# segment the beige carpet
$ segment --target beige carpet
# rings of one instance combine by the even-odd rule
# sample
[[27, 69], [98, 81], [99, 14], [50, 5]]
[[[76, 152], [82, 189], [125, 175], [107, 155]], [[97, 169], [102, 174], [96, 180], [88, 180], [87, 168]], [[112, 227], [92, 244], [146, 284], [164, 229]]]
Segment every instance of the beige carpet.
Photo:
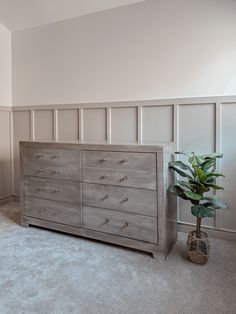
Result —
[[19, 224], [19, 205], [13, 203], [0, 207], [0, 314], [24, 313], [61, 314], [85, 313], [94, 314], [124, 314], [211, 314], [236, 314], [236, 243], [211, 239], [211, 255], [208, 265], [200, 266], [192, 264], [186, 259], [185, 252], [186, 234], [180, 234], [178, 243], [165, 263], [157, 263], [150, 255], [143, 253], [106, 244], [33, 227], [23, 229]]

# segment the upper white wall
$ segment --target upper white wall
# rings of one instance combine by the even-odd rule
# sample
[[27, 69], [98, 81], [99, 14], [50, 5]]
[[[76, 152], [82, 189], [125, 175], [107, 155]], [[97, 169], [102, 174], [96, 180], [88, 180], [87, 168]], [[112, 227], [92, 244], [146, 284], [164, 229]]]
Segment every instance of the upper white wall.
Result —
[[131, 100], [236, 94], [236, 0], [151, 0], [65, 21], [12, 33], [13, 63], [13, 105], [58, 104]]
[[10, 106], [11, 104], [11, 34], [7, 28], [0, 23], [0, 106]]

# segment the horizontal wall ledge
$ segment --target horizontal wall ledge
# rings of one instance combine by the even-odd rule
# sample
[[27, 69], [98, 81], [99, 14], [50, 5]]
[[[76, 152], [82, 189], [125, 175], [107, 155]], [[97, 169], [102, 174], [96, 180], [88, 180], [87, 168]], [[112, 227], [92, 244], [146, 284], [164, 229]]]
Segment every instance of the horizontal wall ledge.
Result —
[[12, 111], [13, 109], [13, 107], [9, 106], [0, 106], [0, 111]]
[[125, 101], [113, 102], [114, 101], [108, 102], [85, 103], [59, 104], [48, 104], [40, 105], [34, 104], [23, 106], [15, 106], [9, 107], [14, 111], [49, 109], [66, 109], [89, 108], [97, 108], [118, 107], [147, 106], [151, 106], [174, 105], [176, 104], [181, 105], [188, 105], [192, 104], [194, 105], [206, 103], [236, 103], [236, 95], [229, 95], [227, 96], [218, 96], [196, 97], [174, 98], [159, 99], [145, 100]]

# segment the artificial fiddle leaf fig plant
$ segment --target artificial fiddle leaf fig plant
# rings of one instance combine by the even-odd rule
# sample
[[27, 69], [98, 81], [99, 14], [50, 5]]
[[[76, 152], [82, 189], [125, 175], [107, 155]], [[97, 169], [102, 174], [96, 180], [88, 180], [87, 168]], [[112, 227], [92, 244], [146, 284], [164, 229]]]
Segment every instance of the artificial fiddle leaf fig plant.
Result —
[[175, 171], [184, 180], [176, 180], [176, 184], [170, 187], [170, 191], [182, 199], [190, 201], [192, 205], [191, 208], [192, 215], [197, 216], [196, 231], [196, 238], [201, 238], [201, 222], [204, 217], [214, 217], [216, 209], [224, 209], [228, 207], [225, 202], [215, 195], [212, 195], [208, 192], [222, 189], [224, 188], [216, 184], [216, 178], [225, 176], [223, 174], [215, 171], [216, 160], [223, 157], [223, 154], [216, 153], [207, 155], [197, 155], [193, 152], [177, 152], [174, 154], [182, 155], [187, 159], [187, 163], [178, 160], [170, 162], [169, 168]]

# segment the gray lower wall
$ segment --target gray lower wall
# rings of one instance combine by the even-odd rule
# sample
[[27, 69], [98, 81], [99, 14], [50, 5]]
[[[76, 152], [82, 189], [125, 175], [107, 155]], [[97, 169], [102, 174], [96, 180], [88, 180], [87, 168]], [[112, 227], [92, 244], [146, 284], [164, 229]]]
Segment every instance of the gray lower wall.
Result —
[[[229, 208], [223, 212], [219, 211], [214, 219], [205, 219], [205, 225], [215, 230], [236, 232], [236, 195], [235, 191], [236, 181], [236, 144], [234, 138], [236, 131], [235, 117], [236, 113], [236, 97], [209, 97], [205, 98], [173, 99], [160, 100], [77, 105], [62, 105], [23, 107], [13, 107], [14, 143], [14, 193], [19, 195], [19, 185], [18, 146], [19, 140], [77, 140], [89, 143], [113, 143], [154, 144], [160, 142], [176, 141], [178, 149], [194, 151], [200, 153], [209, 153], [215, 151], [220, 151], [224, 153], [224, 158], [217, 166], [227, 176], [221, 181], [225, 188], [222, 197], [228, 202]], [[195, 223], [188, 203], [179, 201], [178, 222], [185, 224]]]

